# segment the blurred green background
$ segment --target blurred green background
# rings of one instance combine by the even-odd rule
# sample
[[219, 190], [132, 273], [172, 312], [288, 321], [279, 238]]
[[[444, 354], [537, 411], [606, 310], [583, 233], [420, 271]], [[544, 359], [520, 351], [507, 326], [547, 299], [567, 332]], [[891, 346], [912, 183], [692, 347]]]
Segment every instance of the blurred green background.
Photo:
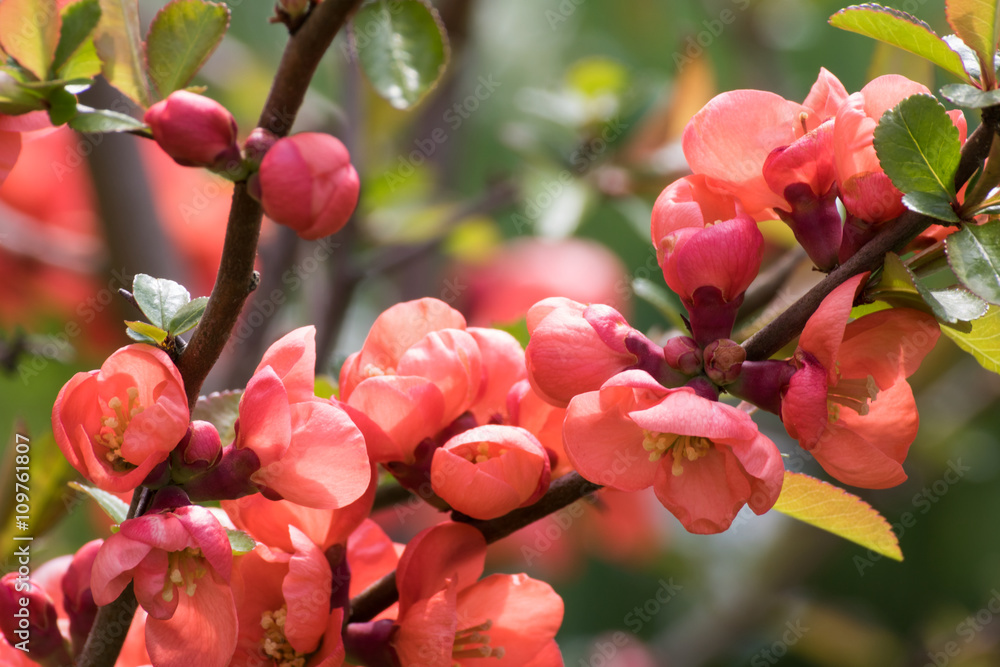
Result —
[[[875, 75], [899, 71], [934, 88], [949, 81], [919, 61], [826, 25], [837, 3], [802, 0], [654, 1], [547, 0], [437, 1], [453, 48], [448, 70], [438, 88], [413, 111], [397, 111], [375, 95], [352, 61], [350, 43], [341, 35], [324, 60], [295, 130], [329, 130], [347, 143], [363, 180], [362, 202], [353, 226], [331, 245], [317, 247], [267, 223], [260, 257], [266, 287], [282, 290], [283, 304], [258, 303], [260, 316], [209, 380], [208, 391], [242, 386], [266, 345], [295, 325], [318, 323], [330, 374], [360, 344], [378, 311], [399, 300], [434, 295], [465, 309], [474, 307], [456, 264], [475, 267], [515, 235], [592, 238], [615, 252], [630, 278], [660, 280], [648, 234], [649, 213], [657, 193], [685, 170], [678, 142], [685, 120], [717, 92], [739, 88], [762, 88], [801, 102], [822, 66], [832, 71], [852, 93]], [[742, 517], [726, 535], [690, 536], [650, 497], [634, 514], [635, 548], [613, 556], [614, 531], [580, 525], [553, 530], [540, 551], [563, 551], [564, 565], [540, 568], [515, 547], [495, 563], [500, 570], [534, 572], [551, 579], [567, 604], [560, 642], [567, 665], [767, 665], [849, 667], [1000, 665], [1000, 530], [999, 380], [943, 339], [912, 381], [921, 413], [921, 433], [905, 466], [911, 479], [899, 488], [859, 493], [895, 525], [906, 561], [894, 563], [777, 514]], [[133, 316], [117, 295], [118, 274], [142, 271], [182, 281], [197, 295], [209, 293], [227, 196], [225, 186], [209, 178], [177, 186], [174, 172], [128, 167], [138, 139], [127, 137], [85, 150], [72, 178], [117, 182], [148, 215], [115, 222], [116, 213], [96, 204], [78, 223], [28, 207], [23, 193], [0, 187], [0, 335], [4, 344], [0, 433], [10, 434], [3, 461], [10, 462], [15, 431], [31, 437], [34, 561], [69, 552], [94, 535], [93, 508], [61, 485], [74, 476], [51, 442], [49, 416], [56, 393], [74, 372], [96, 368], [107, 353], [127, 342], [120, 319]], [[234, 112], [244, 137], [255, 121], [285, 41], [284, 28], [267, 23], [271, 3], [233, 1], [230, 34], [199, 80]], [[789, 455], [788, 468], [816, 472], [817, 468], [794, 448], [777, 420], [762, 417], [761, 426]], [[949, 32], [941, 2], [908, 0], [893, 5], [915, 14], [943, 35]], [[664, 331], [672, 326], [654, 307], [632, 295], [630, 322], [639, 329]], [[79, 255], [60, 263], [30, 243], [36, 222]], [[35, 176], [38, 198], [54, 197], [67, 183], [43, 162]], [[646, 662], [622, 648], [620, 631], [632, 632], [646, 645]], [[134, 192], [141, 181], [173, 193], [166, 199]], [[8, 517], [11, 492], [0, 495], [0, 517]], [[161, 3], [142, 2], [146, 21]], [[502, 284], [481, 299], [500, 299]], [[0, 465], [5, 490], [13, 473]], [[144, 228], [176, 225], [150, 236]], [[770, 236], [776, 255], [784, 236]], [[7, 556], [11, 526], [2, 533]]]

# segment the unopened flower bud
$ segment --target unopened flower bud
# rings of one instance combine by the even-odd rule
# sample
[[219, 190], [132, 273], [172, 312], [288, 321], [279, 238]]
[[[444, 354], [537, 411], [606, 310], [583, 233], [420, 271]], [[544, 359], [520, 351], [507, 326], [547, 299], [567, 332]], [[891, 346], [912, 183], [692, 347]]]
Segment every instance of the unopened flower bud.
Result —
[[170, 455], [174, 477], [176, 481], [187, 481], [218, 464], [222, 455], [222, 446], [220, 436], [215, 426], [208, 421], [196, 420], [189, 424], [187, 433]]
[[704, 350], [705, 371], [709, 378], [718, 385], [725, 385], [733, 382], [739, 377], [742, 365], [746, 358], [746, 350], [734, 341], [729, 339], [720, 339], [709, 344]]
[[240, 160], [239, 148], [236, 143], [237, 129], [235, 120], [228, 110], [217, 102], [207, 97], [186, 91], [180, 90], [150, 107], [145, 114], [144, 121], [150, 126], [155, 140], [165, 152], [180, 165], [224, 169], [228, 163]]
[[261, 202], [266, 214], [274, 221], [292, 228], [303, 239], [314, 240], [334, 234], [345, 225], [357, 206], [360, 190], [359, 176], [350, 162], [350, 156], [345, 146], [337, 138], [321, 133], [302, 133], [278, 140], [263, 157], [258, 175]]
[[703, 360], [702, 352], [695, 341], [691, 338], [686, 336], [677, 336], [668, 340], [663, 348], [665, 361], [671, 367], [687, 375], [695, 375], [701, 371]]
[[65, 642], [58, 628], [56, 607], [49, 595], [35, 582], [12, 571], [0, 578], [0, 630], [10, 645], [30, 652], [31, 658], [42, 665], [59, 664], [59, 660], [69, 660]]
[[96, 539], [84, 545], [76, 552], [62, 580], [63, 604], [70, 623], [70, 635], [74, 649], [74, 654], [78, 654], [83, 648], [97, 614], [98, 609], [93, 597], [90, 582], [94, 559], [104, 540]]

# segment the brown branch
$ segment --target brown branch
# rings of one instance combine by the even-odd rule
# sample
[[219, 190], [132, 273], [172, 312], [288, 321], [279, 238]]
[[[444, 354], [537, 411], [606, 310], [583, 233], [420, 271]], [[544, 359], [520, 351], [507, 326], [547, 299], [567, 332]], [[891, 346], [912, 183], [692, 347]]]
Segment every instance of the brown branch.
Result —
[[[486, 539], [487, 544], [493, 543], [532, 523], [549, 515], [601, 488], [601, 486], [586, 480], [577, 473], [572, 472], [554, 481], [545, 495], [536, 503], [528, 507], [520, 508], [502, 517], [487, 521], [474, 519], [456, 512], [452, 513], [452, 520], [469, 524], [479, 530]], [[391, 572], [364, 590], [351, 601], [349, 622], [366, 622], [398, 600], [395, 572]]]
[[[260, 204], [250, 197], [245, 183], [237, 183], [235, 189], [218, 277], [203, 318], [178, 365], [186, 386], [189, 408], [194, 407], [203, 382], [221, 354], [253, 285], [253, 267], [261, 225], [262, 211]], [[304, 25], [290, 38], [259, 120], [257, 124], [281, 136], [287, 134], [304, 99], [306, 91], [323, 55], [348, 16], [362, 0], [327, 0], [315, 8]]]
[[[927, 227], [940, 221], [908, 210], [894, 221], [885, 224], [882, 230], [856, 253], [770, 323], [743, 343], [749, 360], [762, 360], [770, 357], [795, 338], [826, 296], [838, 286], [853, 276], [868, 271], [873, 271], [882, 265], [886, 253], [900, 250]], [[961, 185], [970, 178], [987, 154], [997, 127], [1000, 123], [1000, 109], [985, 109], [983, 115], [983, 122], [970, 137], [963, 148], [962, 158], [955, 177], [956, 184]], [[978, 163], [968, 156], [974, 156]]]
[[[178, 365], [187, 393], [189, 408], [193, 408], [204, 380], [222, 352], [247, 297], [256, 285], [258, 279], [253, 270], [262, 219], [261, 205], [249, 196], [246, 183], [236, 183], [218, 276], [203, 318]], [[319, 62], [351, 12], [360, 4], [361, 0], [327, 0], [316, 7], [302, 27], [288, 42], [258, 124], [282, 137], [291, 128]], [[131, 584], [115, 602], [100, 609], [78, 662], [78, 667], [113, 667], [137, 605]], [[139, 489], [133, 499], [130, 516], [142, 516], [146, 495]]]

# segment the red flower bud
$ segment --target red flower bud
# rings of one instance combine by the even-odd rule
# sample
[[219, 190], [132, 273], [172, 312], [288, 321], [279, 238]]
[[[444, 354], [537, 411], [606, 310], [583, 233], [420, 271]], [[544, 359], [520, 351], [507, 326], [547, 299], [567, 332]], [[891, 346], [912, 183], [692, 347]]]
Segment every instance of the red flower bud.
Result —
[[357, 205], [360, 187], [358, 174], [350, 162], [350, 156], [344, 144], [330, 135], [319, 133], [302, 133], [294, 136], [283, 138], [276, 142], [263, 158], [258, 176], [262, 204], [267, 215], [276, 222], [292, 228], [303, 239], [314, 240], [336, 233], [345, 225]]
[[240, 159], [239, 149], [236, 143], [237, 129], [235, 120], [226, 108], [211, 98], [181, 90], [173, 93], [166, 99], [151, 106], [144, 115], [144, 120], [151, 128], [154, 138], [163, 150], [179, 164], [186, 166], [221, 168], [231, 161]]

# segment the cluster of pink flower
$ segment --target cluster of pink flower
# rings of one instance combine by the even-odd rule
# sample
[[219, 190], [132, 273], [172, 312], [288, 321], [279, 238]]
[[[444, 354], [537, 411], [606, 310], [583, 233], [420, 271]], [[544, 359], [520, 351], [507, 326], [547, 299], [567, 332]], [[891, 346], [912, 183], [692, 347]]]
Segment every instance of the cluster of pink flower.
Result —
[[[370, 666], [462, 663], [462, 658], [502, 657], [501, 665], [560, 664], [553, 638], [562, 618], [562, 601], [548, 585], [521, 575], [494, 575], [479, 582], [487, 545], [479, 530], [449, 522], [423, 532], [401, 552], [370, 518], [377, 478], [373, 464], [381, 462], [429, 501], [487, 520], [537, 500], [549, 486], [551, 459], [541, 440], [558, 447], [560, 410], [534, 399], [525, 379], [524, 351], [512, 336], [499, 330], [466, 328], [463, 316], [440, 301], [426, 299], [394, 306], [379, 318], [363, 348], [345, 364], [341, 378], [343, 401], [315, 397], [315, 328], [294, 330], [268, 349], [240, 399], [234, 440], [225, 446], [212, 423], [189, 420], [182, 380], [166, 353], [148, 345], [132, 345], [115, 352], [99, 370], [75, 375], [60, 392], [52, 412], [56, 441], [71, 464], [99, 489], [121, 494], [142, 484], [159, 489], [147, 514], [123, 521], [118, 532], [47, 568], [30, 598], [45, 626], [33, 629], [57, 659], [67, 655], [54, 617], [67, 618], [78, 651], [99, 606], [113, 602], [131, 581], [144, 614], [136, 621], [146, 629], [128, 655], [148, 654], [154, 665], [254, 665], [265, 656], [282, 664], [341, 665], [348, 654]], [[401, 603], [371, 622], [350, 624], [341, 638], [348, 599], [396, 568]], [[245, 530], [258, 542], [255, 551], [234, 558], [226, 528]], [[16, 577], [10, 574], [1, 588], [13, 600]], [[221, 499], [223, 512], [191, 503]]]
[[[899, 77], [882, 77], [852, 96], [824, 69], [803, 106], [757, 90], [721, 94], [696, 115], [685, 132], [684, 148], [695, 174], [666, 187], [653, 210], [652, 237], [666, 282], [686, 306], [691, 333], [657, 343], [635, 330], [617, 310], [558, 297], [541, 300], [527, 312], [528, 348], [501, 330], [468, 327], [462, 314], [434, 298], [397, 304], [377, 318], [361, 350], [347, 358], [339, 377], [339, 398], [316, 397], [314, 328], [294, 330], [268, 349], [240, 398], [232, 442], [223, 443], [215, 424], [190, 419], [182, 378], [165, 352], [146, 345], [131, 345], [112, 354], [101, 369], [73, 376], [56, 399], [52, 417], [55, 438], [71, 465], [101, 490], [120, 494], [143, 486], [158, 490], [145, 514], [122, 522], [118, 532], [42, 569], [33, 598], [36, 639], [44, 637], [55, 662], [80, 649], [99, 605], [110, 604], [131, 583], [143, 611], [133, 623], [134, 643], [120, 664], [186, 665], [404, 665], [476, 664], [486, 656], [508, 665], [561, 665], [553, 638], [562, 620], [562, 602], [548, 585], [520, 575], [481, 576], [487, 541], [475, 527], [448, 521], [397, 547], [370, 519], [379, 464], [427, 503], [481, 520], [495, 519], [541, 499], [553, 479], [574, 470], [589, 481], [624, 491], [648, 489], [693, 533], [716, 533], [728, 528], [744, 504], [760, 515], [775, 505], [785, 472], [779, 452], [744, 410], [718, 400], [726, 393], [779, 415], [790, 433], [830, 474], [848, 484], [880, 489], [905, 479], [901, 465], [918, 428], [915, 404], [907, 380], [939, 337], [935, 319], [914, 309], [881, 310], [849, 322], [852, 306], [868, 275], [856, 275], [831, 293], [812, 316], [788, 360], [747, 360], [744, 348], [730, 338], [744, 294], [760, 269], [764, 241], [756, 221], [781, 216], [819, 267], [827, 271], [863, 245], [875, 226], [901, 213], [900, 197], [878, 165], [871, 144], [875, 118], [901, 98], [924, 89]], [[345, 624], [349, 599], [395, 568], [399, 602], [371, 621]], [[203, 134], [231, 137], [213, 146], [181, 136], [172, 156], [212, 167], [237, 155], [231, 119], [217, 118]], [[278, 178], [300, 159], [310, 169], [309, 145], [290, 138], [271, 145], [258, 172], [267, 209], [272, 158]], [[147, 115], [159, 143], [170, 152], [178, 119], [199, 102], [177, 92]], [[251, 534], [258, 546], [235, 556], [227, 529]], [[321, 205], [310, 209], [306, 234], [332, 225]], [[0, 606], [10, 602], [12, 578], [0, 585]], [[64, 642], [56, 619], [66, 619], [71, 649]], [[302, 204], [286, 189], [281, 207]], [[221, 511], [192, 503], [222, 500]], [[839, 197], [848, 212], [843, 222], [835, 205]], [[196, 144], [208, 152], [180, 156]]]
[[[881, 114], [909, 95], [928, 92], [925, 87], [898, 76], [880, 77], [852, 96], [824, 69], [803, 105], [767, 92], [748, 90], [721, 94], [695, 115], [684, 132], [683, 147], [694, 174], [669, 185], [656, 201], [651, 222], [652, 238], [666, 282], [686, 306], [692, 336], [673, 337], [660, 346], [629, 326], [621, 315], [608, 307], [551, 299], [536, 304], [527, 317], [531, 339], [527, 351], [531, 385], [552, 404], [569, 407], [563, 428], [566, 454], [575, 469], [586, 479], [628, 492], [653, 486], [658, 499], [692, 532], [713, 533], [727, 529], [744, 504], [759, 514], [773, 507], [782, 486], [783, 467], [778, 449], [756, 426], [746, 412], [718, 400], [722, 391], [780, 416], [790, 434], [835, 478], [852, 485], [883, 489], [906, 479], [901, 465], [917, 432], [917, 411], [907, 380], [940, 335], [935, 318], [916, 310], [892, 308], [848, 322], [854, 300], [868, 275], [854, 276], [829, 295], [808, 322], [791, 359], [747, 361], [745, 350], [730, 337], [744, 294], [760, 269], [764, 241], [756, 221], [785, 219], [815, 264], [828, 271], [850, 256], [874, 234], [874, 229], [903, 212], [902, 197], [882, 170], [872, 145], [874, 128]], [[964, 138], [965, 125], [960, 111], [952, 116]], [[844, 221], [836, 206], [838, 197], [847, 209]]]

